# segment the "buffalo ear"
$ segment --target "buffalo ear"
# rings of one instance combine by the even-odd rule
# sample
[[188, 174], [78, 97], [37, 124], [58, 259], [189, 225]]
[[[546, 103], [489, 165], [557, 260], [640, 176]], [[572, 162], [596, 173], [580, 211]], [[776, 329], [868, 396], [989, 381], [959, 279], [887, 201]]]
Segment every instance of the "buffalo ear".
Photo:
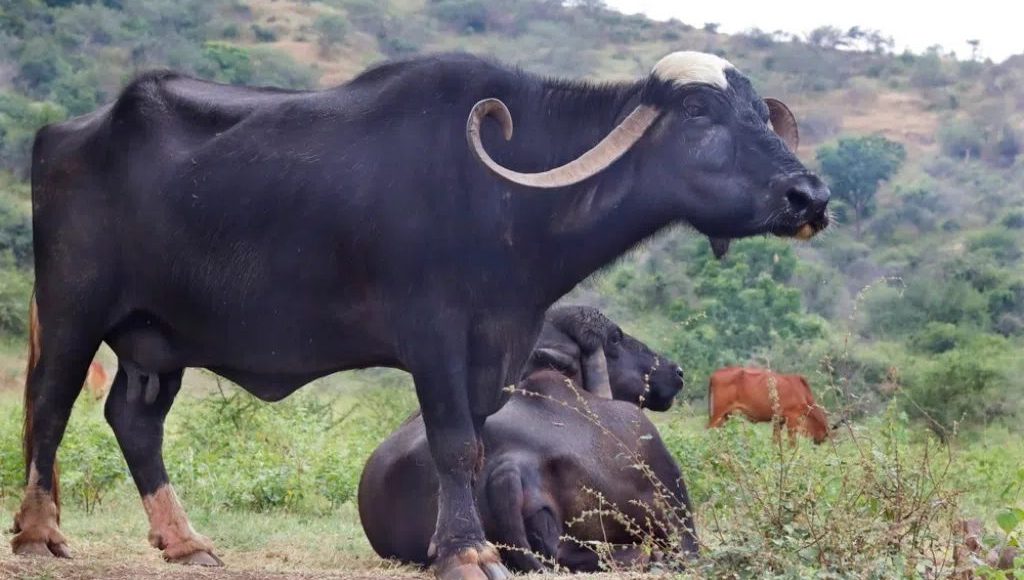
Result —
[[613, 394], [611, 388], [607, 360], [603, 347], [599, 347], [589, 354], [584, 355], [583, 359], [584, 389], [594, 395], [601, 398], [608, 399], [613, 399]]
[[551, 368], [570, 375], [574, 375], [580, 372], [580, 370], [577, 359], [561, 351], [550, 348], [537, 348], [532, 355], [532, 366], [535, 368]]
[[799, 132], [797, 123], [795, 117], [788, 107], [782, 101], [772, 98], [765, 98], [764, 101], [769, 110], [769, 118], [773, 129], [784, 141], [791, 151], [796, 152], [799, 144]]

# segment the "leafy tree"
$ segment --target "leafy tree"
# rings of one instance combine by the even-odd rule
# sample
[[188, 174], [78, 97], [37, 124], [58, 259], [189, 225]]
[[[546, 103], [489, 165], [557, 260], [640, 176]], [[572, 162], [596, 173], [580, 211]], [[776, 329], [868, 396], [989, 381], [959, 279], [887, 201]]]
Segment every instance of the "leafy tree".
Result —
[[31, 263], [32, 249], [31, 221], [27, 211], [20, 208], [8, 195], [0, 194], [0, 254], [11, 256], [19, 267], [26, 267]]
[[808, 34], [807, 39], [808, 43], [821, 48], [832, 49], [847, 46], [850, 41], [841, 29], [831, 26], [821, 26], [813, 30]]
[[66, 112], [62, 107], [50, 102], [36, 102], [12, 92], [0, 92], [0, 168], [20, 172], [27, 172], [31, 144], [36, 130], [46, 124], [59, 121], [66, 117]]
[[345, 18], [336, 14], [325, 14], [318, 17], [314, 23], [314, 28], [318, 36], [318, 45], [321, 56], [326, 56], [330, 54], [334, 47], [342, 43], [345, 39], [349, 31], [349, 25]]
[[967, 120], [954, 120], [945, 123], [939, 128], [938, 136], [943, 152], [952, 157], [965, 160], [969, 160], [980, 156], [985, 144], [985, 133], [982, 127], [977, 124]]
[[686, 360], [688, 368], [694, 368], [695, 376], [703, 377], [719, 366], [740, 362], [779, 343], [799, 343], [825, 335], [825, 323], [819, 317], [807, 314], [802, 304], [800, 291], [789, 286], [796, 270], [797, 259], [790, 245], [782, 241], [771, 239], [754, 239], [735, 243], [728, 258], [720, 262], [711, 255], [706, 243], [702, 243], [689, 270], [690, 277], [695, 283], [696, 301], [678, 301], [669, 307], [670, 316], [679, 326], [679, 332], [675, 334], [671, 350], [678, 360]]
[[220, 81], [235, 84], [244, 84], [249, 82], [253, 75], [253, 69], [252, 60], [248, 50], [228, 43], [214, 41], [205, 43], [203, 50], [205, 61], [198, 71], [204, 76]]
[[899, 169], [906, 157], [905, 147], [901, 144], [876, 135], [874, 136], [841, 138], [836, 145], [822, 146], [817, 153], [817, 159], [828, 178], [833, 194], [853, 208], [857, 238], [860, 238], [862, 221], [873, 213], [875, 205], [875, 196], [881, 182], [890, 178]]

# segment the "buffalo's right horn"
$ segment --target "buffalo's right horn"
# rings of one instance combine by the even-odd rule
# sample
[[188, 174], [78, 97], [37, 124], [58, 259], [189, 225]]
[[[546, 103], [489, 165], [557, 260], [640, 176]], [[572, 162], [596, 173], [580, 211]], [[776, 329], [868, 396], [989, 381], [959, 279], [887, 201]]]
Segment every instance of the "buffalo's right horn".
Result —
[[628, 151], [654, 122], [660, 113], [659, 109], [646, 105], [640, 105], [635, 109], [599, 143], [579, 157], [561, 166], [539, 173], [522, 173], [507, 168], [494, 161], [483, 146], [480, 134], [480, 128], [483, 117], [493, 116], [501, 125], [505, 139], [510, 141], [513, 131], [512, 117], [506, 105], [498, 99], [491, 98], [482, 100], [475, 104], [468, 117], [466, 132], [472, 151], [489, 170], [512, 182], [526, 186], [540, 188], [559, 188], [579, 183], [604, 170]]

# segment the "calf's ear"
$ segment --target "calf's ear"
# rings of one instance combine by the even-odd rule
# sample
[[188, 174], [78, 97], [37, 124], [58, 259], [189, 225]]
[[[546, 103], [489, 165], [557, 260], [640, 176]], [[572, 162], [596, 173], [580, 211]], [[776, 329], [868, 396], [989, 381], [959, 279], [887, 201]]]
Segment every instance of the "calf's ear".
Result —
[[612, 399], [613, 397], [610, 384], [609, 373], [607, 365], [607, 359], [603, 347], [599, 347], [583, 357], [584, 388], [593, 395], [607, 399]]
[[534, 368], [552, 368], [568, 375], [573, 376], [579, 373], [580, 369], [575, 358], [564, 352], [550, 348], [537, 348], [532, 355], [531, 360], [531, 366]]

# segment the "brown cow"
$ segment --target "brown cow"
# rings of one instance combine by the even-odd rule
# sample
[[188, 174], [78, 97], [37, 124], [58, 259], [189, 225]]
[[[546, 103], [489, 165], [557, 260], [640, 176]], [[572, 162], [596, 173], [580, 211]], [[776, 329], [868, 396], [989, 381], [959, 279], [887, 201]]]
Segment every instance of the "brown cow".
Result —
[[96, 400], [102, 399], [110, 386], [110, 382], [108, 374], [100, 362], [94, 360], [90, 365], [85, 382], [85, 386]]
[[795, 442], [795, 436], [798, 431], [812, 438], [815, 443], [822, 443], [828, 436], [830, 431], [823, 408], [816, 403], [808, 383], [802, 376], [781, 374], [762, 369], [733, 367], [716, 370], [709, 380], [709, 428], [721, 426], [730, 414], [740, 412], [752, 422], [773, 422], [777, 438], [782, 424], [786, 425], [791, 442]]

